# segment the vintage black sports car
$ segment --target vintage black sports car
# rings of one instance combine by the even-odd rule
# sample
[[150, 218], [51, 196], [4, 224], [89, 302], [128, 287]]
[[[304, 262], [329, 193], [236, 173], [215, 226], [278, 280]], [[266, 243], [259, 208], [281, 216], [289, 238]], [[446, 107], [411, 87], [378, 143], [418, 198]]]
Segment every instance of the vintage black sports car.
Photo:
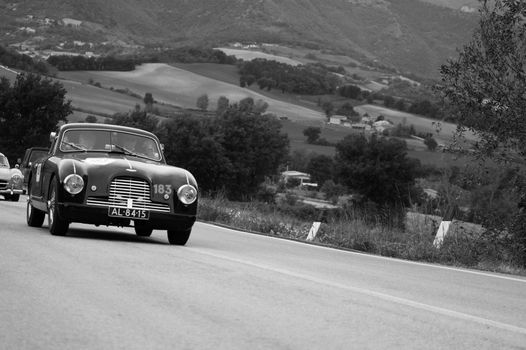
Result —
[[190, 172], [181, 168], [167, 165], [158, 139], [154, 134], [134, 128], [104, 124], [74, 123], [61, 126], [57, 132], [51, 135], [52, 143], [48, 155], [32, 164], [28, 177], [27, 222], [29, 226], [40, 227], [47, 212], [50, 233], [54, 235], [66, 235], [70, 222], [118, 226], [134, 226], [136, 234], [140, 236], [150, 236], [154, 229], [167, 230], [169, 244], [186, 245], [196, 218], [198, 190], [196, 181]]

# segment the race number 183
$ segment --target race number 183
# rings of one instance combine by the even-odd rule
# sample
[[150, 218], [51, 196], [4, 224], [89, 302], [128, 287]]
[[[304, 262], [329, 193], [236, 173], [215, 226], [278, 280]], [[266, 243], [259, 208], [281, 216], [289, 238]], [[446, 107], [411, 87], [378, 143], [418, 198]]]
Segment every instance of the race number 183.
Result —
[[170, 195], [172, 192], [172, 185], [166, 184], [154, 184], [154, 193], [163, 195], [164, 194]]

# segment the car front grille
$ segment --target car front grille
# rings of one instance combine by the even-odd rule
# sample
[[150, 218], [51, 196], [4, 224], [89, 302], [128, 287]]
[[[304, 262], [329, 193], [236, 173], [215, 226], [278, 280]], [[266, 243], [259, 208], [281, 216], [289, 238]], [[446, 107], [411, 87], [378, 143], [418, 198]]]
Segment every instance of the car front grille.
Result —
[[8, 182], [9, 181], [4, 180], [0, 180], [0, 189], [4, 189], [7, 188]]
[[150, 190], [149, 184], [144, 180], [126, 177], [115, 178], [110, 185], [109, 197], [88, 197], [86, 204], [88, 205], [108, 207], [117, 207], [127, 209], [142, 209], [161, 212], [170, 212], [170, 205], [163, 203], [155, 203], [151, 201]]

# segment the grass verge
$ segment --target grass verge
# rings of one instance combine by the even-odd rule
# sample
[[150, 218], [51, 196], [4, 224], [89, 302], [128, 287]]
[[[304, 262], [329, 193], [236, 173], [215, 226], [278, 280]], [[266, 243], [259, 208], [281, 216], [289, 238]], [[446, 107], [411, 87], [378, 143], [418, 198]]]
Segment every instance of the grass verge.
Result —
[[[346, 212], [338, 217], [330, 217], [326, 223], [322, 223], [316, 237], [311, 243], [342, 249], [352, 250], [395, 258], [439, 264], [526, 276], [526, 270], [517, 263], [512, 247], [484, 236], [455, 235], [447, 236], [440, 250], [433, 246], [434, 234], [427, 229], [416, 225], [406, 225], [410, 229], [404, 229], [386, 226], [357, 212]], [[284, 210], [278, 206], [252, 202], [245, 203], [231, 202], [222, 197], [214, 198], [201, 197], [199, 205], [198, 220], [225, 225], [240, 230], [282, 238], [305, 242], [312, 224], [312, 216], [307, 212], [302, 215], [291, 215], [290, 208]]]

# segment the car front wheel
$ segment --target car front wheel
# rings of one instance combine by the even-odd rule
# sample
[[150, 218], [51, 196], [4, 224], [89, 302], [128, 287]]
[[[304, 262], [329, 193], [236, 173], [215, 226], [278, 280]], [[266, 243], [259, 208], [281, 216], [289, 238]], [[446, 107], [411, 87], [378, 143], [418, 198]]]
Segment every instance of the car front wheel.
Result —
[[167, 232], [168, 240], [171, 245], [185, 245], [190, 237], [191, 229], [187, 229], [189, 230], [168, 230]]
[[48, 206], [48, 220], [49, 230], [52, 235], [63, 236], [66, 234], [70, 224], [66, 221], [60, 218], [58, 205], [57, 200], [57, 182], [54, 180], [52, 180], [49, 193]]
[[45, 212], [42, 211], [37, 209], [32, 206], [29, 200], [27, 201], [26, 214], [26, 219], [28, 226], [33, 227], [41, 227], [44, 221], [45, 216]]

